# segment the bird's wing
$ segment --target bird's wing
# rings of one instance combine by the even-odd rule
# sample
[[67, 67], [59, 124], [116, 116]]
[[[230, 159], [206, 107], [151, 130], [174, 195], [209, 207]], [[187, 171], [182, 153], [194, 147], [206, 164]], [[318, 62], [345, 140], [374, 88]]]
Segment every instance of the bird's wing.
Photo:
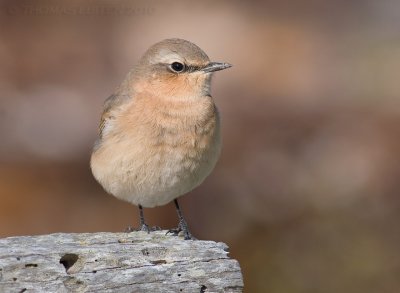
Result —
[[121, 106], [131, 98], [127, 95], [122, 95], [114, 94], [105, 100], [103, 108], [103, 112], [101, 118], [99, 126], [99, 134], [100, 140], [102, 137], [106, 126], [111, 120], [115, 119], [115, 113], [119, 111]]

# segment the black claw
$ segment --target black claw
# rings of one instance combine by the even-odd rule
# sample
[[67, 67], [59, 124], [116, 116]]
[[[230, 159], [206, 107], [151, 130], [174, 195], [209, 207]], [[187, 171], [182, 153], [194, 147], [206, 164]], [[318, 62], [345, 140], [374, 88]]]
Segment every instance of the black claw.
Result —
[[184, 240], [198, 240], [188, 231], [190, 230], [184, 230], [180, 228], [173, 228], [175, 229], [171, 229], [166, 232], [166, 235], [172, 234], [172, 236], [179, 236], [180, 232], [183, 232]]
[[179, 228], [173, 228], [175, 229], [171, 229], [166, 232], [166, 235], [172, 234], [174, 236], [178, 236], [181, 231], [181, 229]]

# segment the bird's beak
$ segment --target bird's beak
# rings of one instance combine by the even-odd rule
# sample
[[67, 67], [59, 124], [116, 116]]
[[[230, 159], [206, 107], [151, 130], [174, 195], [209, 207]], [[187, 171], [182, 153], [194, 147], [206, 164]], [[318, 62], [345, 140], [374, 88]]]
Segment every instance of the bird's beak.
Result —
[[232, 67], [232, 65], [228, 63], [214, 62], [210, 62], [204, 67], [203, 67], [202, 71], [207, 73], [221, 70], [226, 69]]

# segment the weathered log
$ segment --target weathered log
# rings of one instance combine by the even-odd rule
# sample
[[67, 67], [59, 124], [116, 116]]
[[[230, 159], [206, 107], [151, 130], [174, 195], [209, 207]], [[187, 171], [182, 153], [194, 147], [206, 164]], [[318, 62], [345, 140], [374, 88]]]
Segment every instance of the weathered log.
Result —
[[180, 237], [165, 235], [167, 231], [158, 231], [149, 233], [143, 232], [121, 233], [94, 233], [72, 234], [61, 233], [48, 235], [12, 237], [0, 239], [0, 292], [186, 292], [242, 292], [243, 286], [242, 276], [238, 262], [229, 258], [226, 244], [209, 241], [198, 241], [184, 240]]

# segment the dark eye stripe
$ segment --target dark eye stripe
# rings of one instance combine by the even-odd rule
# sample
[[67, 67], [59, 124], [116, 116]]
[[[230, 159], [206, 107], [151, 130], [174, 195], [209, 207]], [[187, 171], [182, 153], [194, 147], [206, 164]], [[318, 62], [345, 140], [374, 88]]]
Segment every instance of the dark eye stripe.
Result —
[[190, 65], [191, 66], [187, 66], [187, 71], [189, 72], [193, 72], [201, 70], [203, 68], [202, 66]]
[[[195, 65], [185, 65], [185, 67], [184, 71], [180, 72], [177, 73], [188, 72], [194, 72], [202, 70], [204, 67], [205, 66]], [[158, 63], [158, 65], [170, 67], [171, 64], [167, 63]]]

